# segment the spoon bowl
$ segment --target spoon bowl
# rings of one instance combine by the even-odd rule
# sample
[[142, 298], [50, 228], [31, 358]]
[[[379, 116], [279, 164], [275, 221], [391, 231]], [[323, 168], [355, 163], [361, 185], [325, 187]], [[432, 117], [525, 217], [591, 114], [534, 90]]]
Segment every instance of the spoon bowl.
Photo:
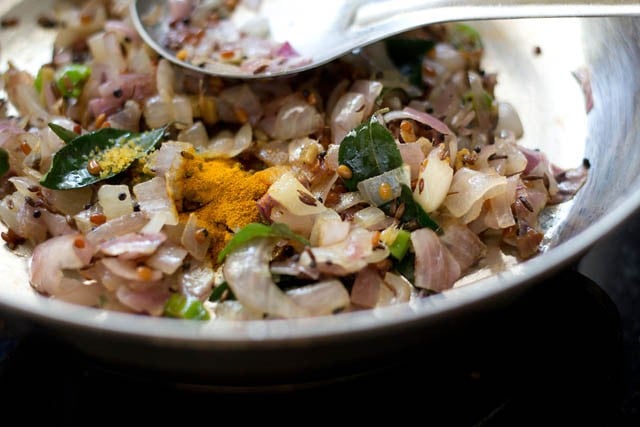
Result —
[[290, 75], [317, 67], [354, 50], [380, 40], [424, 25], [444, 22], [511, 18], [611, 16], [640, 15], [640, 2], [628, 0], [564, 0], [560, 2], [547, 0], [450, 0], [330, 0], [316, 1], [262, 0], [256, 13], [268, 24], [271, 39], [290, 43], [296, 51], [309, 60], [301, 65], [272, 72], [250, 73], [230, 68], [221, 63], [210, 63], [205, 69], [178, 58], [174, 52], [164, 46], [162, 41], [169, 28], [169, 19], [162, 19], [152, 22], [143, 18], [153, 12], [168, 17], [168, 6], [166, 0], [136, 0], [131, 3], [131, 16], [137, 31], [147, 44], [161, 55], [177, 65], [200, 72], [228, 78], [249, 79]]

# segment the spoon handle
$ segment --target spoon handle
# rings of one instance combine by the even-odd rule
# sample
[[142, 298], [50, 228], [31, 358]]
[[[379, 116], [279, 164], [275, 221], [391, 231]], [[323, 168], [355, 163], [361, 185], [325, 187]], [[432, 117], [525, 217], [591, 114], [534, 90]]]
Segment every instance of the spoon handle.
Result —
[[399, 0], [360, 0], [352, 2], [353, 12], [349, 30], [366, 39], [368, 35], [375, 35], [376, 40], [425, 24], [452, 21], [521, 18], [612, 16], [640, 15], [640, 3], [636, 0], [565, 0], [561, 1], [549, 0]]

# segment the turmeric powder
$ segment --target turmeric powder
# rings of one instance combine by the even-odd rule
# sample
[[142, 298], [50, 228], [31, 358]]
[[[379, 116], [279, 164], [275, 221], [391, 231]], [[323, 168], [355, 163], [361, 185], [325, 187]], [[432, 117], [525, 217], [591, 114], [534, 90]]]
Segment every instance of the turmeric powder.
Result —
[[260, 217], [257, 202], [267, 191], [270, 185], [283, 173], [282, 168], [271, 168], [254, 173], [243, 169], [239, 162], [229, 159], [205, 159], [195, 154], [184, 159], [182, 169], [182, 176], [178, 179], [178, 183], [181, 187], [182, 205], [181, 222], [186, 222], [189, 214], [188, 210], [195, 212], [198, 219], [198, 225], [207, 229], [211, 238], [211, 251], [214, 259], [230, 239], [233, 233], [249, 223], [259, 221]]

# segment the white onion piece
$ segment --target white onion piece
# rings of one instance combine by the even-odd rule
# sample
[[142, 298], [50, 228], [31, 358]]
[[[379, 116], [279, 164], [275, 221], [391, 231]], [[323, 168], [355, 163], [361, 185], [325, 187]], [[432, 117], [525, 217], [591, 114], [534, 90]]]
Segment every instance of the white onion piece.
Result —
[[301, 184], [292, 172], [286, 172], [275, 182], [271, 185], [267, 193], [283, 207], [294, 215], [301, 216], [315, 215], [326, 210], [325, 206], [315, 198], [313, 194]]
[[425, 138], [421, 137], [418, 141], [411, 143], [397, 143], [397, 146], [400, 152], [403, 162], [410, 167], [411, 180], [417, 180], [420, 172], [420, 167], [425, 158], [425, 152], [423, 149], [426, 143], [430, 149], [431, 143]]
[[54, 209], [63, 214], [68, 215], [74, 215], [83, 210], [85, 206], [91, 203], [93, 191], [89, 186], [84, 188], [69, 190], [53, 190], [42, 188], [42, 196]]
[[188, 253], [188, 251], [180, 246], [166, 242], [156, 250], [157, 251], [146, 260], [145, 264], [168, 275], [175, 273], [182, 265]]
[[44, 222], [51, 236], [58, 236], [66, 234], [72, 234], [76, 232], [69, 224], [66, 217], [62, 215], [52, 213], [46, 210], [41, 210], [41, 214]]
[[380, 209], [374, 206], [370, 206], [356, 212], [353, 219], [354, 223], [361, 227], [366, 229], [370, 229], [383, 221], [386, 217], [385, 213]]
[[140, 119], [142, 115], [142, 111], [138, 103], [132, 100], [127, 100], [122, 110], [108, 117], [108, 121], [111, 125], [111, 127], [118, 129], [129, 130], [133, 132], [138, 132]]
[[191, 126], [181, 131], [178, 136], [178, 141], [191, 143], [197, 149], [206, 145], [209, 141], [206, 129], [205, 128], [201, 121], [197, 121]]
[[450, 189], [454, 174], [453, 168], [444, 156], [445, 152], [444, 144], [441, 144], [430, 152], [427, 158], [426, 166], [420, 171], [417, 183], [413, 193], [414, 198], [427, 213], [437, 210], [444, 201]]
[[382, 83], [378, 81], [370, 80], [356, 80], [351, 86], [349, 90], [350, 92], [361, 93], [364, 97], [364, 103], [365, 107], [363, 111], [364, 118], [368, 116], [373, 112], [376, 100], [380, 95], [382, 91], [383, 87]]
[[[388, 202], [400, 196], [402, 189], [402, 185], [410, 186], [410, 167], [404, 163], [402, 166], [373, 177], [360, 181], [357, 185], [358, 190], [367, 202], [375, 206], [379, 206]], [[388, 197], [383, 197], [380, 192], [380, 188], [382, 184], [388, 184], [391, 191]]]
[[331, 315], [337, 311], [346, 308], [350, 303], [350, 297], [348, 292], [342, 283], [338, 280], [328, 280], [305, 286], [287, 291], [287, 295], [298, 305], [308, 310], [311, 316]]
[[450, 222], [441, 224], [444, 232], [440, 237], [441, 242], [448, 248], [451, 255], [455, 258], [459, 265], [462, 272], [474, 265], [486, 252], [486, 246], [475, 233], [470, 230], [466, 225], [454, 222]]
[[446, 135], [451, 134], [451, 131], [445, 123], [428, 113], [416, 110], [410, 107], [406, 107], [400, 111], [393, 111], [386, 113], [383, 117], [385, 122], [404, 119], [412, 119], [430, 127], [439, 132]]
[[140, 231], [144, 226], [148, 220], [145, 214], [141, 212], [134, 212], [134, 213], [114, 219], [103, 224], [90, 231], [86, 234], [86, 238], [91, 244], [96, 245], [111, 238], [134, 232]]
[[250, 124], [246, 123], [234, 135], [227, 131], [222, 131], [210, 141], [202, 151], [202, 155], [206, 157], [221, 158], [231, 158], [236, 156], [248, 149], [251, 145], [253, 141], [253, 132]]
[[519, 175], [515, 175], [507, 178], [507, 186], [504, 193], [502, 193], [488, 200], [488, 209], [484, 218], [484, 222], [487, 227], [495, 229], [504, 229], [512, 226], [516, 224], [511, 207], [515, 200], [516, 190], [519, 180]]
[[197, 217], [195, 213], [191, 213], [183, 231], [181, 238], [181, 243], [184, 247], [196, 260], [204, 260], [210, 245], [211, 239], [208, 233], [204, 232], [202, 227], [199, 227], [197, 223]]
[[161, 287], [151, 287], [147, 289], [135, 291], [130, 289], [126, 286], [120, 286], [116, 292], [116, 297], [121, 303], [137, 312], [147, 313], [153, 316], [159, 316], [163, 314], [164, 310], [164, 306], [170, 295], [168, 291]]
[[139, 274], [138, 265], [137, 261], [125, 260], [118, 258], [107, 257], [102, 259], [101, 261], [108, 270], [115, 275], [127, 280], [139, 282], [156, 282], [162, 279], [162, 274], [159, 270], [150, 269], [149, 277]]
[[389, 286], [392, 290], [394, 294], [395, 298], [395, 302], [400, 303], [409, 301], [412, 293], [413, 287], [409, 281], [403, 276], [399, 275], [389, 272], [387, 272], [384, 277], [385, 284]]
[[63, 278], [64, 278], [63, 270], [68, 269], [78, 269], [87, 266], [91, 260], [95, 249], [81, 234], [69, 234], [51, 238], [35, 247], [33, 253], [31, 260], [31, 273], [30, 277], [31, 283], [36, 289], [47, 294], [54, 295], [65, 291]]
[[151, 128], [159, 128], [173, 121], [174, 116], [172, 103], [168, 100], [158, 95], [156, 95], [147, 99], [144, 104], [143, 113], [147, 125]]
[[158, 62], [156, 74], [156, 79], [157, 91], [160, 96], [165, 99], [171, 99], [174, 95], [175, 92], [174, 87], [175, 77], [175, 73], [172, 66], [170, 62], [165, 59], [160, 59]]
[[228, 254], [223, 269], [224, 277], [237, 299], [245, 306], [252, 310], [271, 315], [286, 318], [301, 317], [307, 315], [308, 311], [298, 305], [289, 297], [278, 288], [272, 280], [269, 265], [274, 244], [271, 239], [263, 238], [258, 238]]
[[176, 170], [180, 168], [183, 158], [180, 153], [183, 151], [190, 151], [191, 147], [190, 144], [183, 142], [169, 141], [162, 144], [151, 162], [150, 167], [157, 176], [166, 178], [167, 173], [172, 170]]
[[211, 293], [216, 274], [212, 267], [210, 262], [195, 262], [191, 264], [190, 268], [180, 274], [178, 281], [180, 292], [185, 295], [194, 297], [202, 301], [206, 300]]
[[166, 239], [166, 235], [158, 233], [154, 234], [148, 234], [131, 233], [116, 237], [100, 243], [98, 247], [101, 252], [110, 256], [120, 256], [121, 259], [134, 259], [143, 256], [153, 254]]
[[309, 240], [312, 246], [327, 246], [338, 243], [346, 238], [350, 229], [350, 223], [347, 221], [343, 221], [338, 213], [332, 209], [327, 209], [327, 210], [317, 215], [312, 228]]
[[432, 290], [438, 292], [451, 288], [456, 280], [460, 277], [461, 273], [460, 266], [448, 250], [442, 243], [434, 231], [427, 228], [423, 228], [411, 232], [411, 240], [415, 253], [415, 286], [420, 288]]
[[385, 285], [377, 269], [371, 267], [367, 267], [358, 272], [352, 289], [350, 298], [352, 303], [362, 307], [371, 308], [376, 307], [379, 303], [382, 291]]
[[102, 208], [102, 210], [108, 220], [125, 215], [133, 213], [133, 205], [128, 185], [117, 185], [103, 184], [98, 191], [98, 202]]
[[178, 222], [178, 216], [176, 208], [168, 193], [165, 179], [157, 176], [148, 181], [137, 184], [132, 188], [141, 210], [151, 216], [156, 213], [164, 213], [166, 216], [165, 223], [169, 225], [176, 225]]
[[[372, 244], [373, 232], [359, 228], [354, 228], [350, 232], [347, 238], [335, 244], [322, 247], [314, 247], [302, 253], [300, 257], [300, 264], [305, 267], [317, 265], [320, 268], [328, 267], [327, 270], [333, 273], [342, 275], [357, 272], [363, 268], [368, 264], [367, 258], [371, 256], [373, 252]], [[312, 256], [308, 255], [310, 251]]]
[[258, 98], [248, 85], [244, 84], [229, 87], [223, 90], [219, 95], [219, 100], [227, 103], [233, 107], [229, 109], [228, 115], [224, 114], [225, 109], [221, 107], [220, 112], [223, 120], [233, 122], [238, 122], [238, 111], [243, 111], [248, 117], [250, 125], [256, 125], [263, 113], [261, 104]]
[[191, 102], [188, 97], [176, 95], [172, 99], [171, 104], [173, 112], [173, 120], [178, 123], [184, 125], [191, 126], [193, 123], [193, 112]]
[[506, 189], [507, 183], [507, 178], [498, 174], [493, 170], [476, 171], [465, 167], [463, 167], [454, 174], [452, 184], [449, 190], [449, 194], [445, 199], [444, 204], [454, 217], [461, 217], [465, 216], [465, 222], [469, 222], [476, 218], [480, 214], [482, 202], [503, 193]]
[[77, 286], [69, 286], [71, 289], [65, 291], [54, 296], [54, 298], [60, 300], [71, 303], [76, 304], [93, 307], [98, 307], [100, 303], [101, 297], [105, 294], [104, 289], [99, 283], [84, 284], [77, 280]]
[[5, 225], [10, 229], [17, 230], [18, 226], [17, 218], [17, 214], [22, 206], [25, 202], [24, 196], [21, 195], [17, 192], [7, 196], [0, 201], [0, 218]]
[[504, 102], [498, 102], [498, 122], [495, 129], [495, 133], [499, 135], [504, 130], [512, 131], [516, 138], [521, 138], [524, 132], [522, 123], [516, 110], [510, 103]]
[[327, 167], [331, 170], [336, 170], [339, 165], [339, 144], [329, 144], [324, 160]]
[[348, 92], [340, 97], [332, 111], [330, 117], [330, 123], [332, 135], [332, 142], [335, 144], [340, 144], [346, 135], [363, 121], [364, 117], [364, 111], [366, 107], [365, 96], [360, 93]]
[[286, 140], [305, 137], [322, 129], [324, 122], [323, 116], [317, 110], [314, 106], [309, 104], [301, 95], [288, 97], [286, 101], [279, 109], [276, 117], [272, 136], [276, 139], [282, 140]]

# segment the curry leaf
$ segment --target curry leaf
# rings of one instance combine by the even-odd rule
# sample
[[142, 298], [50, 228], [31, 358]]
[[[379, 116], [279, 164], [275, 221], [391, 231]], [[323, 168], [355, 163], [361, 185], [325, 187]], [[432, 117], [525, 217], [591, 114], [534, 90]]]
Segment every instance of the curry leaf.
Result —
[[60, 139], [66, 143], [70, 142], [79, 136], [78, 134], [63, 127], [54, 123], [49, 123], [48, 126]]
[[[47, 188], [62, 190], [81, 188], [112, 177], [125, 170], [137, 159], [143, 156], [154, 148], [163, 138], [166, 128], [161, 128], [143, 133], [138, 133], [110, 128], [106, 128], [77, 137], [70, 141], [54, 155], [51, 167], [40, 183]], [[108, 168], [99, 173], [91, 173], [88, 168], [89, 163], [92, 159], [98, 161], [106, 156], [108, 153], [119, 159], [118, 164]]]
[[9, 158], [7, 151], [3, 148], [0, 148], [0, 177], [5, 175], [8, 171], [10, 169]]
[[279, 223], [275, 223], [269, 226], [261, 223], [250, 223], [237, 232], [218, 255], [217, 262], [222, 262], [227, 255], [239, 247], [252, 240], [259, 237], [271, 237], [282, 238], [296, 241], [304, 245], [309, 245], [308, 240], [296, 234], [285, 224]]
[[411, 84], [420, 87], [424, 86], [422, 79], [422, 62], [425, 54], [433, 48], [435, 44], [432, 40], [397, 38], [392, 38], [385, 41], [386, 50], [389, 57], [400, 72], [408, 78]]
[[215, 302], [220, 301], [224, 294], [227, 293], [225, 300], [236, 300], [235, 296], [226, 281], [215, 287], [209, 297], [209, 301]]
[[339, 150], [339, 163], [348, 167], [352, 173], [349, 179], [344, 178], [345, 184], [350, 191], [356, 191], [358, 183], [364, 180], [402, 166], [403, 162], [394, 138], [386, 127], [382, 125], [374, 115], [368, 123], [363, 123], [348, 133], [341, 143]]

